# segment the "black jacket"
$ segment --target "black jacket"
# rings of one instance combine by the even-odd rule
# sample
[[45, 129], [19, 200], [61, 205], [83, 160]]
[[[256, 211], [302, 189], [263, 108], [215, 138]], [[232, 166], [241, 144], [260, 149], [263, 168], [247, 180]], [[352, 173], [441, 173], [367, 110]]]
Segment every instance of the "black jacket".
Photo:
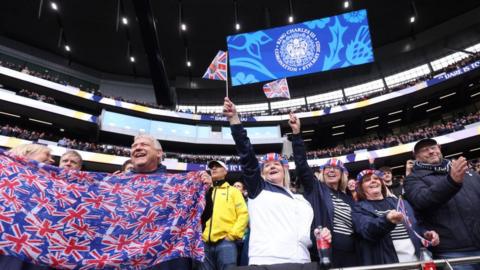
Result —
[[[397, 225], [387, 220], [386, 216], [379, 217], [375, 212], [375, 207], [369, 200], [363, 200], [356, 203], [352, 213], [355, 226], [362, 238], [359, 250], [362, 258], [363, 265], [371, 265], [395, 263], [399, 262], [397, 255], [390, 233]], [[418, 226], [417, 222], [414, 217], [413, 212], [409, 204], [405, 201], [405, 208], [414, 229], [419, 234], [424, 235], [425, 229]], [[407, 231], [414, 246], [416, 255], [419, 256], [420, 249], [421, 245], [420, 241], [408, 227]], [[390, 205], [391, 209], [395, 209], [398, 202], [398, 198], [388, 197], [383, 199]]]
[[431, 249], [434, 253], [439, 252], [464, 251], [475, 250], [480, 249], [480, 175], [469, 169], [465, 175], [463, 184], [459, 184], [453, 181], [448, 173], [436, 172], [418, 167], [414, 167], [413, 172], [405, 180], [404, 186], [406, 197], [414, 209], [417, 218], [420, 224], [429, 230], [435, 230], [439, 235], [441, 244]]
[[[326, 227], [332, 232], [332, 267], [344, 267], [361, 265], [359, 262], [360, 258], [356, 251], [357, 239], [356, 234], [348, 235], [334, 233], [333, 229], [334, 207], [330, 193], [334, 193], [339, 199], [351, 206], [353, 212], [354, 200], [344, 192], [331, 190], [326, 184], [319, 181], [315, 176], [308, 164], [303, 140], [300, 135], [292, 135], [292, 142], [296, 171], [298, 178], [304, 189], [304, 197], [311, 205], [314, 211], [314, 219], [312, 225], [311, 231], [318, 226]], [[312, 260], [318, 260], [317, 251], [312, 249]], [[312, 243], [315, 243], [315, 237], [311, 233]]]

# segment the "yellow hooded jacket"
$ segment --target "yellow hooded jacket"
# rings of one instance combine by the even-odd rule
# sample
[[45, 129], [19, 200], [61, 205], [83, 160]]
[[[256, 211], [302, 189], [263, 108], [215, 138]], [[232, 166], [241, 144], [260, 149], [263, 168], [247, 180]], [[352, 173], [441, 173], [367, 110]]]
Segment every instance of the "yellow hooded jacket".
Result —
[[226, 182], [221, 185], [214, 187], [212, 192], [213, 210], [211, 218], [207, 220], [205, 229], [202, 235], [203, 240], [207, 243], [214, 243], [225, 238], [228, 240], [237, 240], [242, 239], [248, 223], [248, 212], [246, 204], [242, 194], [239, 190], [234, 187], [230, 186], [228, 182]]

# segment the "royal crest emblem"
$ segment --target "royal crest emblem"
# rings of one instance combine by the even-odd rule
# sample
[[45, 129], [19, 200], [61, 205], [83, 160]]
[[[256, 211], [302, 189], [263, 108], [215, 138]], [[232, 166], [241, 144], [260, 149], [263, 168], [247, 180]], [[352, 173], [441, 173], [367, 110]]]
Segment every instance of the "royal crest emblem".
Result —
[[289, 30], [284, 33], [277, 39], [275, 51], [275, 57], [278, 63], [285, 69], [289, 71], [305, 71], [314, 65], [318, 60], [320, 53], [320, 43], [317, 38], [315, 33], [305, 28], [299, 28], [294, 28]]

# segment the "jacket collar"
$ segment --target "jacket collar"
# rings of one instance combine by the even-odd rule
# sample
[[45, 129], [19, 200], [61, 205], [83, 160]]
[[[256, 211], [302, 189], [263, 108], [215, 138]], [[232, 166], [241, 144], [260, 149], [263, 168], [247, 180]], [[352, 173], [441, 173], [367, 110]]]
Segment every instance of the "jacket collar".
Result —
[[167, 172], [166, 166], [161, 164], [159, 164], [157, 168], [155, 168], [157, 169], [149, 172], [137, 172], [133, 170], [130, 172], [137, 174], [154, 174], [163, 173]]
[[215, 180], [217, 181], [213, 181], [213, 187], [221, 188], [225, 188], [229, 186], [230, 186], [228, 182], [225, 180]]

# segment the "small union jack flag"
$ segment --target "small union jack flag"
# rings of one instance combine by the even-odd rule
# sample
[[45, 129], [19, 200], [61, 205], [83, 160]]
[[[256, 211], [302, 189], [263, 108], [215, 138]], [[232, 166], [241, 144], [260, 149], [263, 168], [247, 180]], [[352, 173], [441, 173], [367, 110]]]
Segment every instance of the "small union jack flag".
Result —
[[289, 87], [288, 86], [287, 80], [288, 79], [285, 78], [278, 80], [268, 83], [263, 86], [263, 90], [265, 94], [268, 99], [279, 98], [283, 98], [290, 99]]
[[206, 79], [217, 80], [223, 80], [223, 81], [227, 80], [227, 52], [222, 51], [220, 50], [215, 57], [209, 66], [202, 78]]
[[426, 239], [414, 230], [413, 225], [407, 213], [407, 210], [403, 199], [400, 197], [398, 200], [397, 207], [397, 211], [401, 213], [402, 213], [403, 217], [404, 217], [403, 222], [407, 228], [411, 230], [414, 234], [421, 242], [424, 247], [428, 247], [432, 245], [432, 242]]
[[200, 217], [204, 206], [205, 187], [201, 182], [198, 173], [169, 174], [165, 173], [151, 174], [137, 174], [129, 173], [117, 175], [88, 172], [74, 172], [12, 156], [0, 150], [0, 254], [17, 257], [22, 260], [63, 269], [144, 269], [168, 260], [185, 257], [202, 260], [204, 256], [201, 235]]

